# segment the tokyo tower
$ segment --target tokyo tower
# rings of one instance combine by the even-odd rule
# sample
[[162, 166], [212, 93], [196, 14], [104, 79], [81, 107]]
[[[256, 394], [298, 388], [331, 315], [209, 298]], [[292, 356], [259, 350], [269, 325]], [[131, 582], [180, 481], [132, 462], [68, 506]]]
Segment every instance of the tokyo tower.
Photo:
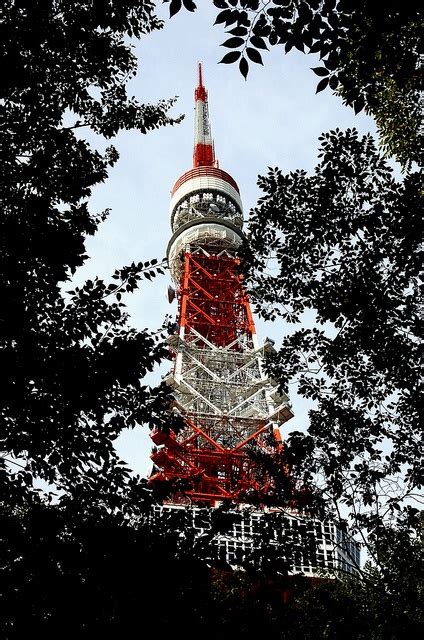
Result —
[[178, 299], [178, 332], [167, 339], [174, 358], [174, 367], [166, 381], [172, 386], [176, 411], [182, 416], [184, 427], [178, 433], [154, 430], [151, 435], [155, 448], [151, 457], [155, 465], [149, 482], [166, 496], [165, 503], [155, 505], [151, 513], [152, 521], [181, 533], [189, 526], [198, 541], [211, 534], [214, 507], [225, 506], [231, 510], [232, 524], [227, 531], [212, 538], [208, 553], [232, 566], [238, 566], [256, 552], [262, 553], [261, 538], [266, 529], [269, 544], [285, 564], [290, 575], [301, 574], [311, 577], [338, 570], [355, 574], [360, 566], [360, 550], [358, 544], [331, 520], [322, 521], [303, 513], [298, 502], [286, 504], [286, 508], [272, 507], [273, 482], [252, 454], [252, 448], [267, 454], [282, 447], [280, 426], [293, 416], [286, 395], [279, 393], [276, 384], [265, 375], [263, 365], [265, 354], [273, 348], [271, 340], [259, 345], [249, 303], [239, 268], [238, 249], [243, 240], [243, 214], [239, 189], [233, 178], [219, 167], [215, 156], [208, 111], [208, 96], [202, 80], [202, 70], [199, 64], [197, 87], [195, 91], [195, 138], [192, 168], [179, 178], [172, 189], [170, 209], [172, 236], [168, 246], [167, 256]]
[[277, 447], [281, 441], [279, 426], [293, 416], [286, 395], [278, 393], [277, 386], [263, 373], [264, 354], [273, 347], [270, 341], [261, 346], [258, 342], [249, 302], [239, 270], [237, 251], [243, 239], [243, 211], [239, 189], [233, 177], [221, 169], [216, 159], [208, 112], [208, 95], [202, 79], [202, 69], [199, 63], [197, 86], [195, 90], [195, 136], [192, 168], [177, 180], [172, 190], [170, 209], [172, 236], [168, 246], [167, 256], [178, 299], [178, 332], [168, 339], [174, 358], [174, 368], [167, 381], [174, 389], [175, 406], [183, 417], [185, 427], [178, 434], [153, 431], [152, 439], [156, 446], [152, 456], [155, 467], [150, 479], [152, 485], [165, 482], [172, 487], [171, 503], [214, 507], [225, 501], [241, 504], [248, 503], [251, 496], [264, 496], [271, 485], [249, 453], [252, 443], [266, 452], [273, 440]]

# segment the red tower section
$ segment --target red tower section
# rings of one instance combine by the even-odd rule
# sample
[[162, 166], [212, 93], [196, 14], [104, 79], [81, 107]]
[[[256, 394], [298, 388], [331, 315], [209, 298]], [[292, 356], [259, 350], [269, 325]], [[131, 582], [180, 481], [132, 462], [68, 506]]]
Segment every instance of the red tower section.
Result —
[[248, 450], [252, 443], [267, 449], [271, 437], [281, 442], [278, 425], [292, 417], [287, 397], [279, 394], [274, 384], [264, 374], [262, 364], [264, 352], [273, 347], [268, 343], [259, 347], [249, 303], [238, 268], [237, 249], [242, 240], [242, 205], [237, 185], [230, 175], [217, 168], [208, 115], [207, 96], [199, 69], [199, 84], [195, 91], [196, 125], [193, 168], [179, 179], [173, 189], [171, 203], [171, 225], [174, 232], [168, 247], [168, 259], [173, 279], [177, 285], [179, 308], [178, 334], [170, 337], [169, 343], [175, 357], [174, 370], [167, 380], [174, 388], [175, 406], [184, 418], [185, 427], [178, 435], [156, 431], [151, 436], [157, 448], [152, 455], [155, 469], [150, 479], [151, 484], [166, 482], [173, 488], [172, 503], [193, 502], [215, 505], [225, 500], [249, 503], [249, 497], [265, 494], [270, 486]]
[[199, 334], [205, 337], [207, 341], [218, 347], [227, 347], [232, 344], [239, 349], [241, 348], [237, 339], [243, 335], [247, 342], [252, 342], [252, 335], [254, 331], [254, 325], [249, 303], [238, 273], [238, 261], [225, 253], [220, 255], [214, 254], [210, 255], [200, 252], [193, 254], [186, 251], [182, 281], [181, 294], [180, 327], [186, 327], [186, 339]]

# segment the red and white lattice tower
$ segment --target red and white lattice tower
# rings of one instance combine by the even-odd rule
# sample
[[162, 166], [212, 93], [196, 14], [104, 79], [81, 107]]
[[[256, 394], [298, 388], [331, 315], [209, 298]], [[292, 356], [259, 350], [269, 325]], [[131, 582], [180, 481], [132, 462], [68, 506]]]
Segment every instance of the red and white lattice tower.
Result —
[[175, 489], [171, 502], [214, 506], [226, 500], [242, 503], [249, 502], [249, 496], [267, 494], [267, 482], [247, 449], [254, 440], [259, 447], [268, 448], [270, 436], [281, 442], [279, 426], [292, 416], [287, 396], [278, 393], [276, 385], [265, 376], [262, 365], [264, 352], [272, 347], [270, 343], [259, 346], [249, 303], [238, 268], [237, 249], [242, 241], [243, 212], [239, 189], [233, 178], [219, 167], [215, 155], [208, 113], [208, 98], [199, 64], [198, 86], [195, 90], [195, 142], [192, 168], [181, 176], [173, 187], [170, 209], [172, 232], [167, 254], [172, 277], [176, 284], [179, 306], [178, 333], [168, 339], [175, 357], [173, 371], [167, 381], [173, 386], [176, 406], [184, 417], [185, 427], [178, 435], [155, 431], [152, 438], [157, 447], [152, 456], [155, 467], [150, 483], [171, 482]]

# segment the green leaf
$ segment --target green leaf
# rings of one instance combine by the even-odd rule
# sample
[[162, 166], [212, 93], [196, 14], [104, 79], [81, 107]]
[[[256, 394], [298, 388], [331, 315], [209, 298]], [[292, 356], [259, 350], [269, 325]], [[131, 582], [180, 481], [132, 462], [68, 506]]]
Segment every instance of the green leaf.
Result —
[[363, 109], [365, 105], [365, 101], [364, 96], [360, 95], [353, 103], [354, 109], [355, 114], [357, 114]]
[[227, 20], [231, 18], [232, 10], [228, 9], [225, 9], [219, 13], [216, 18], [214, 24], [218, 24], [226, 22]]
[[197, 7], [193, 0], [183, 0], [184, 7], [188, 10], [188, 11], [193, 12], [195, 11]]
[[339, 83], [339, 81], [336, 75], [332, 75], [330, 78], [329, 83], [330, 88], [334, 91], [337, 87]]
[[318, 40], [314, 43], [313, 43], [309, 50], [310, 53], [316, 53], [320, 52], [322, 44], [320, 40]]
[[276, 45], [278, 41], [278, 37], [274, 30], [272, 31], [269, 36], [268, 39], [271, 46], [272, 46]]
[[329, 71], [335, 71], [333, 70], [337, 69], [339, 63], [338, 56], [334, 54], [331, 54], [327, 59], [323, 61], [327, 69], [331, 70]]
[[240, 26], [238, 26], [228, 31], [230, 32], [227, 32], [235, 36], [243, 36], [247, 35], [248, 31], [246, 27]]

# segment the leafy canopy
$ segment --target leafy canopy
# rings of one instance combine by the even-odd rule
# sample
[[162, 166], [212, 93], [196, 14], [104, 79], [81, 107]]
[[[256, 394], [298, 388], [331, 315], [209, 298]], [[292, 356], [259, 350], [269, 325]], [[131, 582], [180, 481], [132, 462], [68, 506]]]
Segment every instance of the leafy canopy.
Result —
[[[396, 512], [413, 526], [417, 524], [417, 511], [406, 498], [414, 499], [422, 486], [422, 446], [419, 416], [420, 396], [419, 357], [421, 328], [418, 304], [419, 277], [421, 265], [420, 239], [422, 186], [419, 173], [411, 173], [401, 182], [395, 181], [392, 171], [378, 153], [370, 136], [359, 137], [355, 130], [335, 130], [321, 136], [320, 160], [312, 176], [300, 170], [285, 174], [274, 168], [258, 182], [265, 193], [252, 213], [242, 257], [246, 279], [258, 312], [266, 319], [282, 319], [295, 325], [292, 333], [283, 338], [282, 347], [267, 360], [268, 373], [280, 382], [282, 389], [295, 380], [302, 396], [316, 401], [311, 413], [308, 434], [293, 433], [287, 444], [287, 453], [294, 467], [309, 475], [321, 474], [323, 493], [335, 508], [341, 500], [351, 512], [353, 531], [375, 531], [385, 522], [396, 520]], [[313, 314], [316, 325], [308, 329], [302, 325], [305, 313]]]
[[[263, 54], [271, 47], [280, 46], [287, 55], [292, 50], [319, 55], [321, 65], [311, 68], [318, 77], [317, 92], [330, 88], [358, 113], [364, 109], [375, 118], [384, 151], [398, 160], [404, 168], [409, 169], [412, 161], [422, 162], [422, 113], [420, 97], [422, 82], [420, 71], [422, 8], [417, 0], [406, 2], [399, 0], [381, 3], [370, 0], [212, 0], [218, 11], [215, 24], [225, 26], [228, 37], [221, 45], [231, 50], [220, 61], [226, 64], [238, 62], [240, 73], [247, 79], [250, 63], [263, 64]], [[196, 7], [195, 3], [172, 0], [170, 7], [171, 17], [183, 6], [192, 12]]]
[[114, 453], [113, 441], [122, 429], [143, 422], [159, 421], [169, 394], [164, 386], [152, 393], [140, 380], [166, 353], [158, 334], [130, 329], [120, 294], [135, 290], [141, 279], [154, 277], [163, 266], [155, 259], [116, 269], [109, 283], [97, 278], [65, 294], [65, 284], [86, 259], [84, 240], [95, 232], [108, 211], [92, 214], [87, 203], [93, 187], [106, 179], [108, 170], [118, 159], [117, 151], [111, 145], [102, 156], [80, 136], [86, 127], [108, 139], [124, 128], [143, 133], [177, 121], [167, 115], [174, 100], [161, 101], [156, 105], [142, 104], [128, 94], [125, 86], [136, 70], [136, 61], [127, 38], [141, 36], [163, 26], [154, 13], [154, 2], [127, 0], [120, 2], [46, 0], [5, 0], [0, 53], [4, 74], [0, 94], [2, 177], [1, 213], [0, 290], [2, 301], [0, 324], [1, 374], [0, 428], [1, 446], [11, 467], [2, 461], [3, 498], [11, 503], [38, 476], [76, 495], [83, 490], [116, 503], [129, 474]]

